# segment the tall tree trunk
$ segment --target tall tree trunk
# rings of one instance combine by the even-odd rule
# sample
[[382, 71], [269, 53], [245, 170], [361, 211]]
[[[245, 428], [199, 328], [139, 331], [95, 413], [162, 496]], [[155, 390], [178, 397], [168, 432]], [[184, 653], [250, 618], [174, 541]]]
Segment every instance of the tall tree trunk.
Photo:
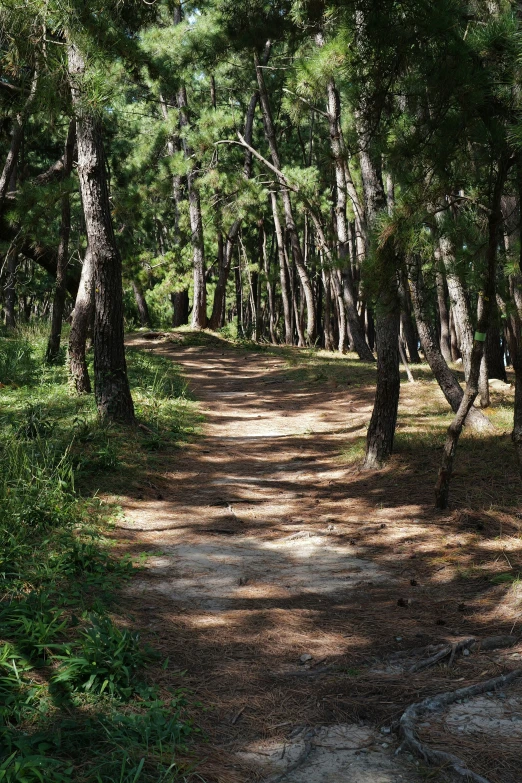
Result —
[[447, 303], [446, 294], [447, 288], [443, 273], [437, 270], [436, 275], [437, 298], [440, 323], [440, 347], [443, 358], [448, 363], [452, 363], [451, 342], [451, 337], [449, 317], [449, 311]]
[[408, 288], [405, 279], [402, 273], [399, 285], [399, 296], [401, 307], [401, 330], [405, 345], [407, 349], [409, 359], [411, 363], [420, 363], [420, 357], [418, 351], [418, 340], [414, 323], [412, 318], [411, 307], [411, 300]]
[[[189, 206], [189, 213], [191, 232], [191, 240], [193, 251], [193, 296], [192, 327], [196, 329], [203, 329], [207, 327], [205, 250], [204, 243], [203, 225], [199, 189], [195, 169], [194, 154], [185, 136], [183, 143], [185, 157], [189, 162], [190, 168], [187, 174], [187, 183]], [[186, 90], [183, 85], [178, 92], [178, 107], [180, 111], [180, 123], [182, 128], [186, 130], [190, 127], [188, 112], [188, 103]]]
[[459, 347], [459, 343], [455, 325], [455, 318], [454, 313], [451, 307], [449, 314], [450, 338], [451, 354], [451, 358], [454, 363], [461, 357], [461, 353]]
[[131, 282], [141, 326], [150, 328], [152, 327], [152, 323], [148, 306], [141, 284], [136, 280], [134, 278]]
[[[218, 271], [218, 279], [214, 295], [212, 312], [209, 324], [211, 329], [217, 329], [223, 326], [226, 295], [226, 288], [231, 266], [232, 255], [242, 223], [241, 219], [236, 219], [229, 230], [224, 247], [223, 262]], [[256, 89], [250, 100], [245, 119], [244, 138], [248, 144], [252, 144], [253, 126], [256, 106], [260, 96]], [[249, 150], [245, 150], [245, 157], [243, 171], [243, 177], [247, 181], [252, 177], [252, 154]], [[267, 47], [263, 57], [264, 65], [268, 60], [271, 47]]]
[[268, 304], [268, 321], [270, 340], [273, 345], [277, 345], [276, 326], [275, 299], [275, 285], [271, 279], [270, 258], [267, 252], [267, 241], [266, 232], [263, 224], [261, 224], [262, 239], [262, 243], [261, 247], [263, 259], [263, 266], [266, 279]]
[[447, 236], [440, 236], [440, 255], [446, 271], [446, 277], [456, 333], [462, 358], [465, 378], [468, 379], [473, 345], [473, 334], [471, 316], [467, 297], [464, 285], [455, 268], [455, 254], [453, 244]]
[[330, 144], [334, 161], [336, 181], [336, 194], [335, 217], [338, 245], [339, 262], [343, 277], [342, 296], [348, 322], [348, 327], [352, 340], [353, 348], [361, 360], [374, 362], [374, 357], [366, 342], [363, 328], [357, 312], [357, 301], [351, 268], [347, 219], [346, 211], [347, 201], [347, 186], [344, 160], [345, 154], [343, 149], [340, 122], [341, 113], [340, 108], [340, 99], [334, 81], [330, 80], [327, 86], [328, 101], [327, 105], [330, 135]]
[[79, 285], [72, 317], [68, 348], [69, 375], [73, 387], [78, 394], [87, 394], [92, 392], [86, 359], [86, 345], [88, 333], [94, 318], [94, 273], [93, 258], [88, 247], [84, 257]]
[[334, 351], [334, 341], [332, 332], [331, 315], [332, 305], [330, 273], [325, 270], [323, 258], [322, 260], [322, 264], [323, 286], [325, 295], [324, 300], [324, 347], [326, 351]]
[[[67, 288], [67, 276], [68, 254], [71, 223], [71, 215], [70, 196], [68, 192], [61, 197], [61, 218], [59, 243], [57, 257], [56, 280], [53, 301], [51, 327], [46, 354], [46, 361], [50, 364], [56, 361], [59, 355], [63, 317]], [[76, 128], [75, 120], [72, 120], [69, 125], [63, 160], [63, 177], [69, 176], [72, 170]]]
[[270, 195], [276, 238], [279, 263], [281, 292], [282, 297], [285, 329], [285, 343], [292, 346], [293, 340], [293, 336], [291, 306], [291, 299], [286, 268], [284, 242], [283, 234], [278, 209], [276, 192], [271, 191]]
[[6, 274], [5, 297], [5, 321], [7, 329], [14, 329], [16, 326], [16, 281], [17, 271], [19, 264], [19, 255], [18, 248], [13, 245], [8, 250], [6, 261]]
[[509, 167], [505, 158], [499, 161], [488, 218], [488, 240], [486, 250], [487, 269], [483, 289], [484, 293], [479, 295], [477, 311], [477, 323], [470, 360], [469, 373], [463, 397], [454, 419], [449, 426], [435, 490], [435, 508], [446, 509], [448, 505], [450, 484], [452, 477], [454, 458], [464, 423], [479, 391], [479, 377], [487, 331], [489, 327], [492, 307], [496, 299], [495, 285], [498, 245], [502, 221], [501, 198]]
[[121, 258], [114, 237], [108, 191], [100, 120], [85, 107], [84, 85], [85, 65], [82, 55], [74, 44], [68, 44], [69, 75], [73, 105], [76, 115], [76, 127], [78, 150], [78, 170], [88, 242], [94, 265], [95, 312], [94, 333], [94, 366], [96, 403], [100, 417], [105, 420], [126, 423], [134, 423], [134, 409], [127, 375], [124, 342], [122, 280]]
[[[397, 276], [399, 267], [393, 236], [377, 250], [380, 281], [375, 311], [376, 321], [375, 327], [377, 358], [377, 382], [374, 405], [367, 436], [366, 453], [363, 465], [365, 469], [380, 468], [392, 452], [397, 416], [400, 387], [399, 354], [398, 346], [400, 322], [400, 307]], [[372, 138], [365, 119], [360, 114], [357, 119], [358, 133], [361, 143], [360, 160], [366, 215], [369, 228], [373, 228], [379, 213], [386, 209], [387, 204], [383, 184], [379, 152], [372, 150]]]
[[507, 377], [504, 356], [504, 349], [497, 318], [498, 308], [494, 302], [494, 314], [492, 317], [492, 322], [488, 330], [485, 347], [485, 351], [487, 359], [488, 378], [493, 379], [499, 379], [507, 384]]
[[[313, 291], [309, 275], [305, 265], [303, 254], [294, 218], [290, 195], [286, 182], [283, 177], [278, 176], [285, 217], [286, 228], [290, 241], [293, 258], [305, 296], [307, 312], [307, 340], [309, 344], [314, 344], [316, 336], [316, 330], [315, 309]], [[256, 52], [254, 58], [264, 125], [265, 133], [274, 167], [281, 172], [281, 165], [269, 98], [264, 78], [263, 69]]]

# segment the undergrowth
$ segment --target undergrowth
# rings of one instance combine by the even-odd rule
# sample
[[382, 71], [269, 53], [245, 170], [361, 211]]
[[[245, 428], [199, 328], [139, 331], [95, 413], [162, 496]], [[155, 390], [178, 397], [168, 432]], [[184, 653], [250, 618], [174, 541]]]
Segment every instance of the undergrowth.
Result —
[[35, 332], [0, 338], [0, 615], [0, 783], [138, 783], [185, 780], [183, 753], [194, 729], [187, 713], [183, 692], [161, 693], [147, 682], [147, 664], [159, 656], [141, 642], [138, 632], [113, 621], [118, 589], [131, 578], [135, 566], [129, 559], [116, 557], [104, 535], [110, 511], [91, 491], [80, 494], [77, 487], [89, 487], [112, 471], [126, 471], [147, 463], [151, 450], [172, 448], [195, 430], [198, 421], [178, 370], [167, 360], [134, 351], [129, 352], [129, 368], [138, 417], [145, 426], [132, 433], [98, 424], [92, 398], [76, 398], [70, 393], [64, 366], [44, 366], [45, 335]]

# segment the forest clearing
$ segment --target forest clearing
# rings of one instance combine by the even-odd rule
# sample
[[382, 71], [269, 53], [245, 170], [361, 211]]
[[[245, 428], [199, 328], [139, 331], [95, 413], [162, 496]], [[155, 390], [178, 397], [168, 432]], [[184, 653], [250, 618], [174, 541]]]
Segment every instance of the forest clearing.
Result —
[[522, 4], [516, 0], [10, 0], [0, 2], [0, 783], [453, 783], [519, 783], [522, 722]]

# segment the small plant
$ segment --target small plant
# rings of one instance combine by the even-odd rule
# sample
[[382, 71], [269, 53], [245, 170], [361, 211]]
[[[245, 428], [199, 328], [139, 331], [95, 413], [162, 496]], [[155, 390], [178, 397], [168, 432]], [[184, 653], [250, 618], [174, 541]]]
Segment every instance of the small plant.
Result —
[[150, 656], [143, 652], [139, 643], [139, 634], [125, 629], [120, 629], [107, 617], [90, 615], [90, 626], [82, 631], [80, 648], [76, 654], [72, 650], [64, 656], [58, 656], [63, 662], [58, 673], [54, 678], [54, 683], [66, 684], [73, 689], [98, 694], [108, 693], [112, 696], [118, 696], [122, 698], [130, 698], [136, 685], [135, 676], [137, 672], [145, 663]]
[[27, 597], [13, 601], [0, 612], [0, 624], [6, 633], [16, 639], [18, 647], [30, 658], [46, 660], [55, 642], [62, 637], [67, 621], [62, 610], [52, 605], [50, 597], [45, 594], [41, 595], [30, 593]]
[[27, 756], [15, 751], [4, 761], [0, 763], [0, 783], [71, 783], [70, 774], [73, 768], [65, 769], [62, 763], [57, 760], [41, 755], [33, 755]]
[[42, 405], [38, 404], [34, 405], [30, 403], [24, 411], [24, 417], [22, 422], [18, 429], [17, 435], [23, 438], [34, 439], [47, 436], [52, 432], [54, 425]]

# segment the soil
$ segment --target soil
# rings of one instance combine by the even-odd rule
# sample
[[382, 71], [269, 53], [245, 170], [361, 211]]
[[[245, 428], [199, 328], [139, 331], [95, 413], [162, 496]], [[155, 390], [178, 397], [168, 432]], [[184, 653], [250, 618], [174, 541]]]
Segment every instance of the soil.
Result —
[[[162, 686], [183, 686], [207, 709], [196, 717], [209, 742], [199, 749], [201, 779], [220, 783], [283, 779], [289, 783], [418, 783], [422, 780], [450, 780], [444, 770], [426, 772], [423, 763], [399, 749], [398, 721], [406, 706], [426, 696], [458, 688], [520, 666], [522, 646], [487, 653], [477, 652], [410, 674], [410, 662], [429, 656], [429, 645], [453, 643], [465, 637], [520, 633], [520, 594], [516, 584], [495, 584], [490, 575], [522, 564], [520, 525], [515, 509], [462, 508], [443, 514], [431, 510], [437, 454], [423, 462], [398, 456], [384, 471], [366, 473], [341, 456], [348, 442], [365, 434], [373, 402], [373, 386], [289, 378], [286, 354], [276, 351], [249, 351], [212, 338], [191, 341], [181, 333], [176, 337], [130, 338], [133, 344], [159, 353], [179, 363], [205, 418], [202, 435], [175, 453], [165, 454], [162, 468], [117, 491], [124, 514], [117, 533], [130, 553], [150, 553], [129, 590], [133, 618], [170, 663], [153, 674]], [[400, 423], [420, 407], [444, 405], [432, 382], [402, 386]], [[458, 754], [463, 732], [457, 730], [468, 706], [455, 705], [444, 719], [449, 750]], [[498, 698], [490, 722], [520, 741], [520, 724], [502, 713], [516, 703]], [[499, 772], [489, 754], [478, 771], [495, 783], [515, 782], [509, 764]], [[486, 696], [469, 707], [474, 727]], [[471, 728], [465, 732], [468, 745], [479, 732]], [[434, 742], [440, 742], [441, 728], [434, 722]], [[424, 726], [423, 741], [429, 741], [429, 726]]]

